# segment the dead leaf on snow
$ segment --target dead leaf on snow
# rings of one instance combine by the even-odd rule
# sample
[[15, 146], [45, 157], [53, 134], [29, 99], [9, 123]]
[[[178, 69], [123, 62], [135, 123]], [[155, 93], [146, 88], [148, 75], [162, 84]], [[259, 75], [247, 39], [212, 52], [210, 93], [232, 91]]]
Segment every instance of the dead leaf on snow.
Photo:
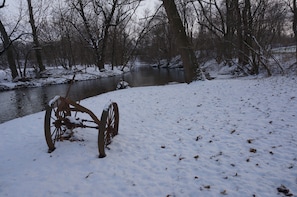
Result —
[[255, 153], [257, 152], [257, 150], [253, 148], [250, 148], [250, 152]]
[[199, 157], [199, 155], [194, 156], [195, 159], [197, 160]]
[[220, 192], [222, 195], [227, 195], [227, 191], [226, 190], [222, 190], [224, 191]]
[[279, 191], [277, 192], [282, 193], [286, 196], [293, 196], [293, 194], [289, 192], [291, 191], [283, 185], [282, 185], [276, 189]]
[[202, 139], [202, 135], [201, 137], [200, 135], [196, 137], [196, 141], [198, 141]]
[[183, 160], [184, 159], [186, 158], [184, 157], [179, 157], [179, 161]]

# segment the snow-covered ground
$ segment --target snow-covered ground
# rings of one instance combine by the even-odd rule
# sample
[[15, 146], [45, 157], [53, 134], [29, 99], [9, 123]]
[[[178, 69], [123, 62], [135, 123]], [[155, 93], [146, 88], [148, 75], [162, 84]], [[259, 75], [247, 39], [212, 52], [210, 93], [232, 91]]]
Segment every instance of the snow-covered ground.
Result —
[[122, 74], [124, 72], [128, 72], [130, 68], [125, 67], [123, 72], [121, 67], [116, 67], [112, 68], [110, 65], [106, 64], [104, 72], [100, 72], [98, 68], [94, 66], [83, 66], [77, 65], [71, 69], [67, 70], [62, 67], [47, 67], [45, 71], [42, 73], [40, 78], [36, 78], [36, 74], [34, 73], [34, 69], [32, 68], [27, 69], [26, 76], [26, 80], [21, 80], [17, 79], [18, 81], [12, 79], [10, 69], [0, 70], [0, 90], [8, 90], [25, 87], [36, 87], [48, 85], [68, 83], [72, 78], [75, 73], [75, 80], [79, 81], [86, 80], [97, 79], [103, 77], [108, 77]]
[[93, 129], [75, 129], [75, 136], [85, 141], [70, 142], [66, 141], [57, 143], [55, 151], [48, 155], [43, 131], [44, 111], [0, 124], [0, 196], [101, 196], [249, 196], [282, 196], [297, 195], [297, 76], [277, 77], [254, 79], [248, 78], [215, 80], [153, 87], [133, 88], [111, 92], [81, 101], [82, 105], [90, 109], [99, 117], [105, 105], [111, 100], [118, 103], [120, 112], [119, 135], [115, 137], [104, 159], [99, 159], [97, 149], [97, 131]]

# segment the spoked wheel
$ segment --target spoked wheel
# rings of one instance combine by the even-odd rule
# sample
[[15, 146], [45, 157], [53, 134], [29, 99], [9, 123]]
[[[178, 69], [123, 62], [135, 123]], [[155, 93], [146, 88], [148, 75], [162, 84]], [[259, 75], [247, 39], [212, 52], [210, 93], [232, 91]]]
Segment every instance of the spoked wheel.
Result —
[[119, 112], [117, 103], [112, 102], [107, 108], [103, 110], [101, 117], [99, 129], [98, 140], [99, 158], [102, 158], [106, 156], [105, 152], [105, 148], [112, 142], [112, 138], [118, 134], [119, 120]]
[[51, 104], [51, 106], [46, 106], [46, 111], [44, 123], [44, 128], [46, 141], [49, 149], [48, 150], [49, 154], [55, 150], [55, 142], [63, 140], [62, 134], [63, 135], [68, 130], [69, 130], [66, 126], [64, 122], [66, 116], [71, 116], [71, 114], [69, 106], [65, 103], [61, 103], [61, 99], [57, 99], [56, 101]]

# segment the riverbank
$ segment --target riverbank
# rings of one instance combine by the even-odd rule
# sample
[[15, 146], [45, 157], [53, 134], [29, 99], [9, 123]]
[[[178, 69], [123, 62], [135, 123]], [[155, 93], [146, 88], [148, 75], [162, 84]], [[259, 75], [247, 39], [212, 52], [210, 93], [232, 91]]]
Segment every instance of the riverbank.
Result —
[[69, 83], [75, 73], [75, 80], [78, 81], [97, 79], [105, 77], [109, 77], [119, 75], [120, 75], [131, 70], [127, 67], [122, 71], [122, 67], [116, 67], [112, 68], [110, 65], [105, 65], [105, 71], [100, 72], [98, 68], [94, 66], [76, 66], [71, 69], [66, 70], [62, 67], [47, 67], [45, 71], [41, 73], [41, 75], [37, 78], [33, 68], [27, 70], [26, 78], [22, 79], [18, 78], [14, 80], [12, 80], [9, 68], [5, 70], [0, 70], [0, 91], [3, 91], [23, 88], [34, 87], [38, 87], [50, 85], [62, 84]]
[[[133, 70], [137, 71], [139, 68], [146, 67], [173, 69], [182, 69], [182, 64], [180, 56], [175, 56], [169, 63], [165, 60], [160, 61], [158, 64], [149, 64], [136, 60], [131, 67], [125, 67], [122, 72], [122, 66], [112, 68], [110, 65], [106, 64], [104, 72], [100, 72], [98, 68], [94, 66], [82, 66], [78, 65], [71, 68], [71, 70], [67, 70], [60, 66], [54, 67], [47, 67], [45, 71], [37, 78], [33, 68], [28, 68], [26, 74], [26, 79], [17, 79], [13, 82], [9, 69], [4, 70], [0, 70], [0, 91], [31, 87], [38, 87], [42, 86], [68, 83], [72, 78], [75, 73], [75, 81], [82, 81], [114, 76], [121, 75], [124, 73], [129, 72]], [[295, 46], [293, 47], [284, 47], [273, 49], [270, 57], [266, 59], [267, 66], [269, 67], [269, 72], [273, 75], [296, 75], [297, 72], [296, 59], [294, 52]], [[231, 78], [245, 76], [251, 68], [247, 67], [242, 67], [239, 69], [236, 61], [232, 62], [232, 65], [226, 65], [226, 62], [218, 62], [214, 59], [205, 59], [200, 65], [207, 79], [222, 78]], [[255, 76], [257, 79], [267, 75], [267, 70], [261, 66], [259, 75]]]
[[119, 104], [120, 118], [119, 133], [106, 151], [108, 157], [98, 160], [97, 141], [97, 129], [75, 129], [74, 134], [80, 141], [71, 142], [65, 141], [56, 143], [56, 150], [48, 155], [43, 129], [44, 111], [0, 124], [0, 153], [1, 157], [0, 168], [0, 196], [98, 196], [98, 192], [103, 196], [245, 196], [297, 196], [297, 152], [297, 127], [296, 123], [297, 109], [297, 76], [283, 77], [275, 77], [256, 79], [246, 78], [217, 80], [160, 86], [133, 88], [111, 92], [83, 100], [80, 104], [90, 109], [99, 117], [106, 103], [113, 101]]

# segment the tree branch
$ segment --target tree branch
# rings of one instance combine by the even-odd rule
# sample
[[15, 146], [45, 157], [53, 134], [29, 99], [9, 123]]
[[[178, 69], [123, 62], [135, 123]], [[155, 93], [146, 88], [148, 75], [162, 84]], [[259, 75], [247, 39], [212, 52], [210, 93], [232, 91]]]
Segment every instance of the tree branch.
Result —
[[5, 1], [7, 0], [3, 0], [2, 5], [1, 3], [0, 8], [3, 8], [5, 5]]
[[13, 43], [14, 42], [20, 38], [24, 35], [31, 34], [29, 33], [23, 33], [21, 34], [14, 39], [10, 41], [8, 45], [4, 47], [5, 48], [0, 51], [0, 57]]

